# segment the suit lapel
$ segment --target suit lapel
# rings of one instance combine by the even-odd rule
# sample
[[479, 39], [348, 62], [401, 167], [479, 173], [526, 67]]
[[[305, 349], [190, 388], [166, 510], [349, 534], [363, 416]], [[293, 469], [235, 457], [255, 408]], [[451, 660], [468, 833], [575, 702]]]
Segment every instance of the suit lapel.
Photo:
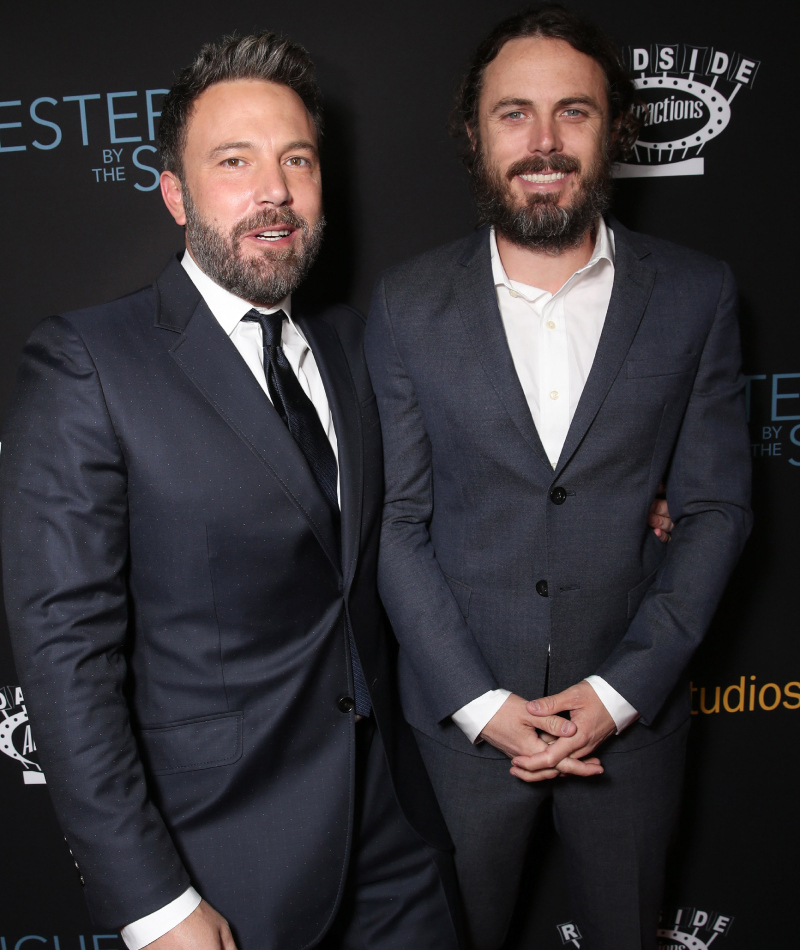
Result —
[[470, 246], [460, 260], [454, 280], [456, 298], [461, 316], [483, 368], [505, 408], [523, 437], [540, 462], [545, 466], [548, 483], [552, 478], [552, 468], [538, 434], [512, 359], [500, 313], [491, 268], [488, 227], [477, 232]]
[[256, 455], [290, 500], [308, 520], [319, 542], [337, 569], [340, 565], [336, 530], [331, 512], [304, 456], [232, 342], [223, 330], [180, 265], [173, 260], [155, 285], [159, 300], [155, 326], [181, 334], [169, 350], [171, 356], [213, 408]]
[[613, 220], [613, 230], [615, 241], [615, 271], [611, 298], [595, 357], [558, 461], [555, 472], [557, 478], [581, 443], [601, 406], [626, 357], [649, 301], [655, 278], [655, 270], [647, 259], [650, 250], [634, 243], [632, 234]]
[[337, 438], [340, 491], [342, 516], [342, 568], [345, 585], [349, 585], [354, 573], [360, 542], [363, 470], [363, 448], [360, 406], [352, 375], [340, 339], [334, 328], [322, 317], [304, 315], [301, 311], [293, 317], [308, 341], [315, 358], [329, 402]]

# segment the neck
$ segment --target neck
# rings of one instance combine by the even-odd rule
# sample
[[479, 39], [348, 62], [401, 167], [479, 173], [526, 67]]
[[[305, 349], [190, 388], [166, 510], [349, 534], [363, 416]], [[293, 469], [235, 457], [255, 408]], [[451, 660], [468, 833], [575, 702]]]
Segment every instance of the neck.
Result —
[[500, 234], [496, 233], [497, 246], [501, 261], [508, 278], [555, 294], [576, 271], [588, 263], [594, 250], [597, 230], [593, 228], [584, 233], [582, 241], [577, 247], [557, 252], [548, 251], [543, 249], [531, 249], [514, 244]]

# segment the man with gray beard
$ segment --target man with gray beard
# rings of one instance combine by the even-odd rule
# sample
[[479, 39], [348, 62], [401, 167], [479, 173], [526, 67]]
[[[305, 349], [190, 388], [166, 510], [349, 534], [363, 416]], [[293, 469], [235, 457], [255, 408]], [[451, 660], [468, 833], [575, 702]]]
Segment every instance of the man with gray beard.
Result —
[[[655, 949], [667, 846], [676, 821], [690, 709], [685, 667], [706, 630], [750, 529], [749, 463], [733, 280], [727, 266], [697, 253], [629, 231], [608, 216], [612, 164], [635, 142], [634, 90], [612, 42], [596, 28], [558, 6], [542, 6], [501, 23], [478, 48], [462, 88], [456, 115], [483, 225], [475, 234], [387, 272], [375, 291], [367, 331], [367, 357], [383, 426], [386, 488], [378, 587], [398, 640], [401, 697], [451, 833], [472, 950], [499, 950], [511, 919], [537, 818], [550, 808], [566, 854], [575, 933], [593, 950]], [[646, 527], [648, 508], [663, 482], [675, 527], [668, 546]]]
[[210, 45], [180, 74], [162, 107], [162, 196], [187, 244], [151, 287], [106, 305], [46, 319], [28, 340], [4, 433], [0, 489], [5, 600], [18, 669], [52, 799], [98, 927], [119, 929], [129, 950], [301, 950], [458, 950], [457, 894], [447, 834], [413, 736], [398, 711], [391, 654], [375, 583], [383, 483], [380, 428], [363, 352], [364, 318], [346, 306], [306, 312], [291, 298], [316, 256], [323, 230], [319, 153], [320, 98], [306, 51], [269, 32]]

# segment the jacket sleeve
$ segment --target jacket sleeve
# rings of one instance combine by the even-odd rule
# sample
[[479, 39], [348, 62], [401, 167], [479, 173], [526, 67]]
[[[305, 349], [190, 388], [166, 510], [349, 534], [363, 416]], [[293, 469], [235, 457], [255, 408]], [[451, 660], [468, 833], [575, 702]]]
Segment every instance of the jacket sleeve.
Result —
[[191, 883], [157, 808], [150, 800], [125, 697], [127, 684], [126, 639], [131, 635], [126, 574], [128, 555], [128, 507], [126, 465], [104, 399], [100, 378], [83, 340], [67, 320], [53, 316], [39, 325], [24, 348], [15, 394], [5, 426], [0, 467], [0, 534], [5, 602], [14, 655], [47, 784], [63, 830], [85, 882], [85, 893], [95, 922], [115, 929], [158, 909], [180, 895]]
[[673, 689], [708, 628], [753, 524], [750, 503], [751, 457], [744, 402], [737, 311], [737, 291], [729, 267], [722, 265], [722, 281], [715, 316], [706, 341], [666, 478], [668, 506], [676, 525], [666, 555], [623, 640], [597, 672], [640, 712], [643, 723], [650, 724]]
[[464, 619], [437, 560], [429, 529], [433, 513], [432, 447], [411, 379], [398, 352], [383, 280], [375, 290], [366, 332], [367, 361], [378, 405], [383, 437], [386, 493], [384, 508], [378, 574], [381, 597], [397, 638], [424, 691], [431, 713], [438, 722], [498, 685]]

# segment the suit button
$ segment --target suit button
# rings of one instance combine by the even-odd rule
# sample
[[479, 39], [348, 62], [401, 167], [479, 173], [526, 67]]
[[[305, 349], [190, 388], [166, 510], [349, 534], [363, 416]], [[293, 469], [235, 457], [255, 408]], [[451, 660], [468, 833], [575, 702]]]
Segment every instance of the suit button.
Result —
[[343, 713], [348, 713], [354, 709], [355, 703], [351, 697], [347, 696], [340, 696], [337, 701], [337, 708]]
[[567, 491], [561, 486], [557, 486], [551, 490], [549, 495], [551, 502], [557, 505], [563, 504], [567, 497]]
[[548, 584], [546, 580], [540, 580], [536, 585], [536, 590], [539, 595], [543, 597], [548, 597]]

